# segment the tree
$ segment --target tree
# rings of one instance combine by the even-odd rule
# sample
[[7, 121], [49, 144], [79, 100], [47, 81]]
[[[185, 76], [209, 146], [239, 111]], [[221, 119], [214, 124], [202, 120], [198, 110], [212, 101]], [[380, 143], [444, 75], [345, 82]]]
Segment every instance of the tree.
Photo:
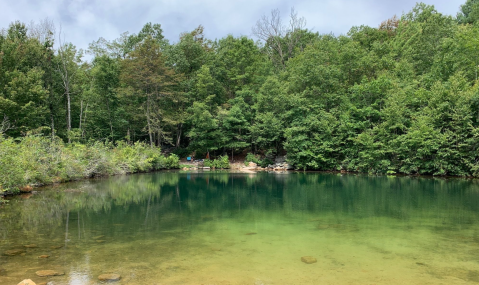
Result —
[[160, 145], [161, 139], [165, 137], [164, 129], [162, 125], [163, 119], [163, 111], [160, 107], [160, 102], [174, 93], [172, 87], [177, 84], [177, 77], [173, 69], [165, 66], [165, 60], [160, 50], [160, 45], [154, 37], [147, 36], [128, 56], [122, 63], [121, 80], [133, 89], [134, 95], [140, 97], [142, 101], [141, 104], [146, 120], [148, 133], [150, 144], [153, 148], [155, 142], [154, 137], [156, 133]]
[[471, 24], [476, 23], [479, 19], [479, 1], [477, 0], [467, 0], [466, 3], [460, 6], [460, 13], [459, 11], [456, 18], [459, 24]]
[[72, 130], [72, 112], [71, 108], [72, 102], [73, 86], [75, 82], [79, 68], [79, 64], [81, 61], [82, 54], [77, 52], [76, 48], [73, 44], [69, 43], [63, 43], [61, 37], [62, 35], [60, 31], [59, 36], [59, 47], [57, 51], [57, 71], [61, 78], [61, 83], [64, 91], [63, 95], [65, 96], [67, 101], [66, 106], [66, 112], [67, 132], [68, 142], [71, 142], [70, 134]]
[[270, 17], [263, 15], [261, 19], [257, 21], [256, 25], [252, 29], [253, 34], [265, 43], [266, 47], [269, 49], [268, 54], [272, 61], [275, 62], [275, 65], [284, 68], [287, 60], [293, 56], [294, 49], [300, 41], [303, 34], [304, 29], [306, 25], [306, 21], [304, 17], [299, 17], [292, 7], [290, 14], [289, 26], [284, 24], [281, 18], [279, 9], [272, 10]]

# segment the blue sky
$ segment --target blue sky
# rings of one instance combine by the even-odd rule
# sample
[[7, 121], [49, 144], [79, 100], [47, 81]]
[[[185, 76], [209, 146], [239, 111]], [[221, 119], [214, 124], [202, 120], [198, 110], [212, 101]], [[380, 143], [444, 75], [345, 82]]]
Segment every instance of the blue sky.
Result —
[[[65, 40], [71, 42], [79, 48], [87, 48], [89, 43], [101, 37], [111, 40], [118, 38], [120, 34], [127, 31], [137, 33], [146, 22], [161, 23], [166, 38], [173, 42], [177, 41], [180, 33], [192, 30], [201, 24], [205, 27], [205, 33], [208, 39], [221, 38], [229, 34], [252, 36], [251, 28], [262, 15], [269, 14], [272, 9], [280, 9], [283, 17], [286, 19], [292, 6], [300, 16], [306, 17], [308, 29], [322, 33], [346, 34], [352, 26], [366, 25], [377, 27], [380, 22], [393, 16], [408, 12], [415, 6], [416, 1], [406, 0], [399, 1], [387, 0], [287, 0], [278, 1], [268, 0], [225, 1], [215, 0], [196, 1], [190, 0], [177, 1], [169, 0], [42, 0], [0, 0], [0, 28], [7, 28], [10, 23], [17, 20], [27, 23], [33, 21], [37, 22], [48, 17], [57, 27], [61, 25]], [[455, 16], [464, 0], [430, 0], [423, 3], [435, 6], [440, 13]]]

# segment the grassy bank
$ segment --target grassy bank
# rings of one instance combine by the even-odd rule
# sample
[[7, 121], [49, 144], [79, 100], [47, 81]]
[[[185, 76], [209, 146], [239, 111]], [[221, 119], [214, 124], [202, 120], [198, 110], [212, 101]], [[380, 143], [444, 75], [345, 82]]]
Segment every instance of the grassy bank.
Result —
[[66, 144], [61, 140], [48, 138], [40, 136], [28, 136], [20, 139], [4, 138], [0, 137], [0, 195], [4, 192], [19, 192], [21, 188], [31, 186], [48, 184], [98, 176], [105, 176], [177, 168], [179, 167], [179, 160], [176, 155], [164, 156], [158, 148], [150, 148], [147, 144], [137, 143], [130, 145], [120, 141], [116, 145], [97, 142], [89, 144]]

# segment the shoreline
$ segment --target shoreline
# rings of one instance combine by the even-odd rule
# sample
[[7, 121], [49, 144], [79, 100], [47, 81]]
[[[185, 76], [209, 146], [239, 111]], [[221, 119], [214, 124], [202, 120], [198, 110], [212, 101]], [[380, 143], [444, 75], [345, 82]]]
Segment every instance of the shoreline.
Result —
[[228, 169], [221, 169], [197, 167], [193, 168], [176, 168], [155, 170], [144, 172], [136, 172], [119, 174], [105, 175], [101, 175], [93, 177], [88, 177], [44, 184], [36, 184], [23, 186], [19, 192], [6, 191], [0, 193], [0, 200], [6, 197], [12, 197], [24, 194], [28, 194], [33, 192], [37, 189], [50, 186], [86, 180], [95, 180], [118, 176], [126, 176], [140, 174], [146, 174], [171, 171], [186, 172], [192, 172], [199, 173], [215, 171], [226, 171], [234, 173], [239, 173], [252, 174], [260, 172], [277, 173], [315, 173], [332, 174], [378, 177], [390, 177], [415, 178], [436, 179], [447, 180], [452, 179], [479, 180], [477, 177], [469, 176], [440, 176], [416, 174], [371, 174], [359, 172], [331, 171], [333, 170], [308, 170], [304, 171], [300, 170], [287, 170], [285, 169], [277, 170], [270, 168], [256, 168], [244, 166], [245, 167], [231, 167]]

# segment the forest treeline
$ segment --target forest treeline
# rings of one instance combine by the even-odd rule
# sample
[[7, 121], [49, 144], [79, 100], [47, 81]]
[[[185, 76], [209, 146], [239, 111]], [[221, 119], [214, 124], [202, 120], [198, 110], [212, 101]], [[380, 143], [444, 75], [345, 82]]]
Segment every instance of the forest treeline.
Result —
[[[400, 17], [395, 16], [374, 27], [364, 26], [352, 27], [346, 35], [319, 34], [305, 28], [305, 20], [292, 11], [290, 18], [281, 20], [278, 9], [260, 19], [252, 29], [259, 42], [245, 36], [237, 37], [229, 36], [216, 40], [205, 39], [202, 26], [180, 35], [177, 42], [169, 43], [165, 38], [160, 24], [147, 23], [138, 33], [124, 33], [112, 42], [101, 38], [91, 43], [87, 51], [78, 50], [73, 44], [62, 41], [50, 20], [29, 24], [14, 22], [0, 33], [0, 130], [5, 137], [21, 139], [26, 136], [58, 137], [68, 145], [125, 144], [141, 141], [155, 148], [167, 149], [181, 156], [194, 153], [200, 158], [207, 152], [216, 155], [228, 154], [230, 159], [240, 153], [249, 152], [268, 157], [286, 153], [287, 159], [296, 169], [357, 171], [361, 172], [479, 176], [479, 87], [477, 83], [479, 64], [479, 0], [466, 0], [456, 17], [440, 14], [434, 7], [421, 3]], [[84, 60], [85, 53], [89, 54], [90, 60]]]

